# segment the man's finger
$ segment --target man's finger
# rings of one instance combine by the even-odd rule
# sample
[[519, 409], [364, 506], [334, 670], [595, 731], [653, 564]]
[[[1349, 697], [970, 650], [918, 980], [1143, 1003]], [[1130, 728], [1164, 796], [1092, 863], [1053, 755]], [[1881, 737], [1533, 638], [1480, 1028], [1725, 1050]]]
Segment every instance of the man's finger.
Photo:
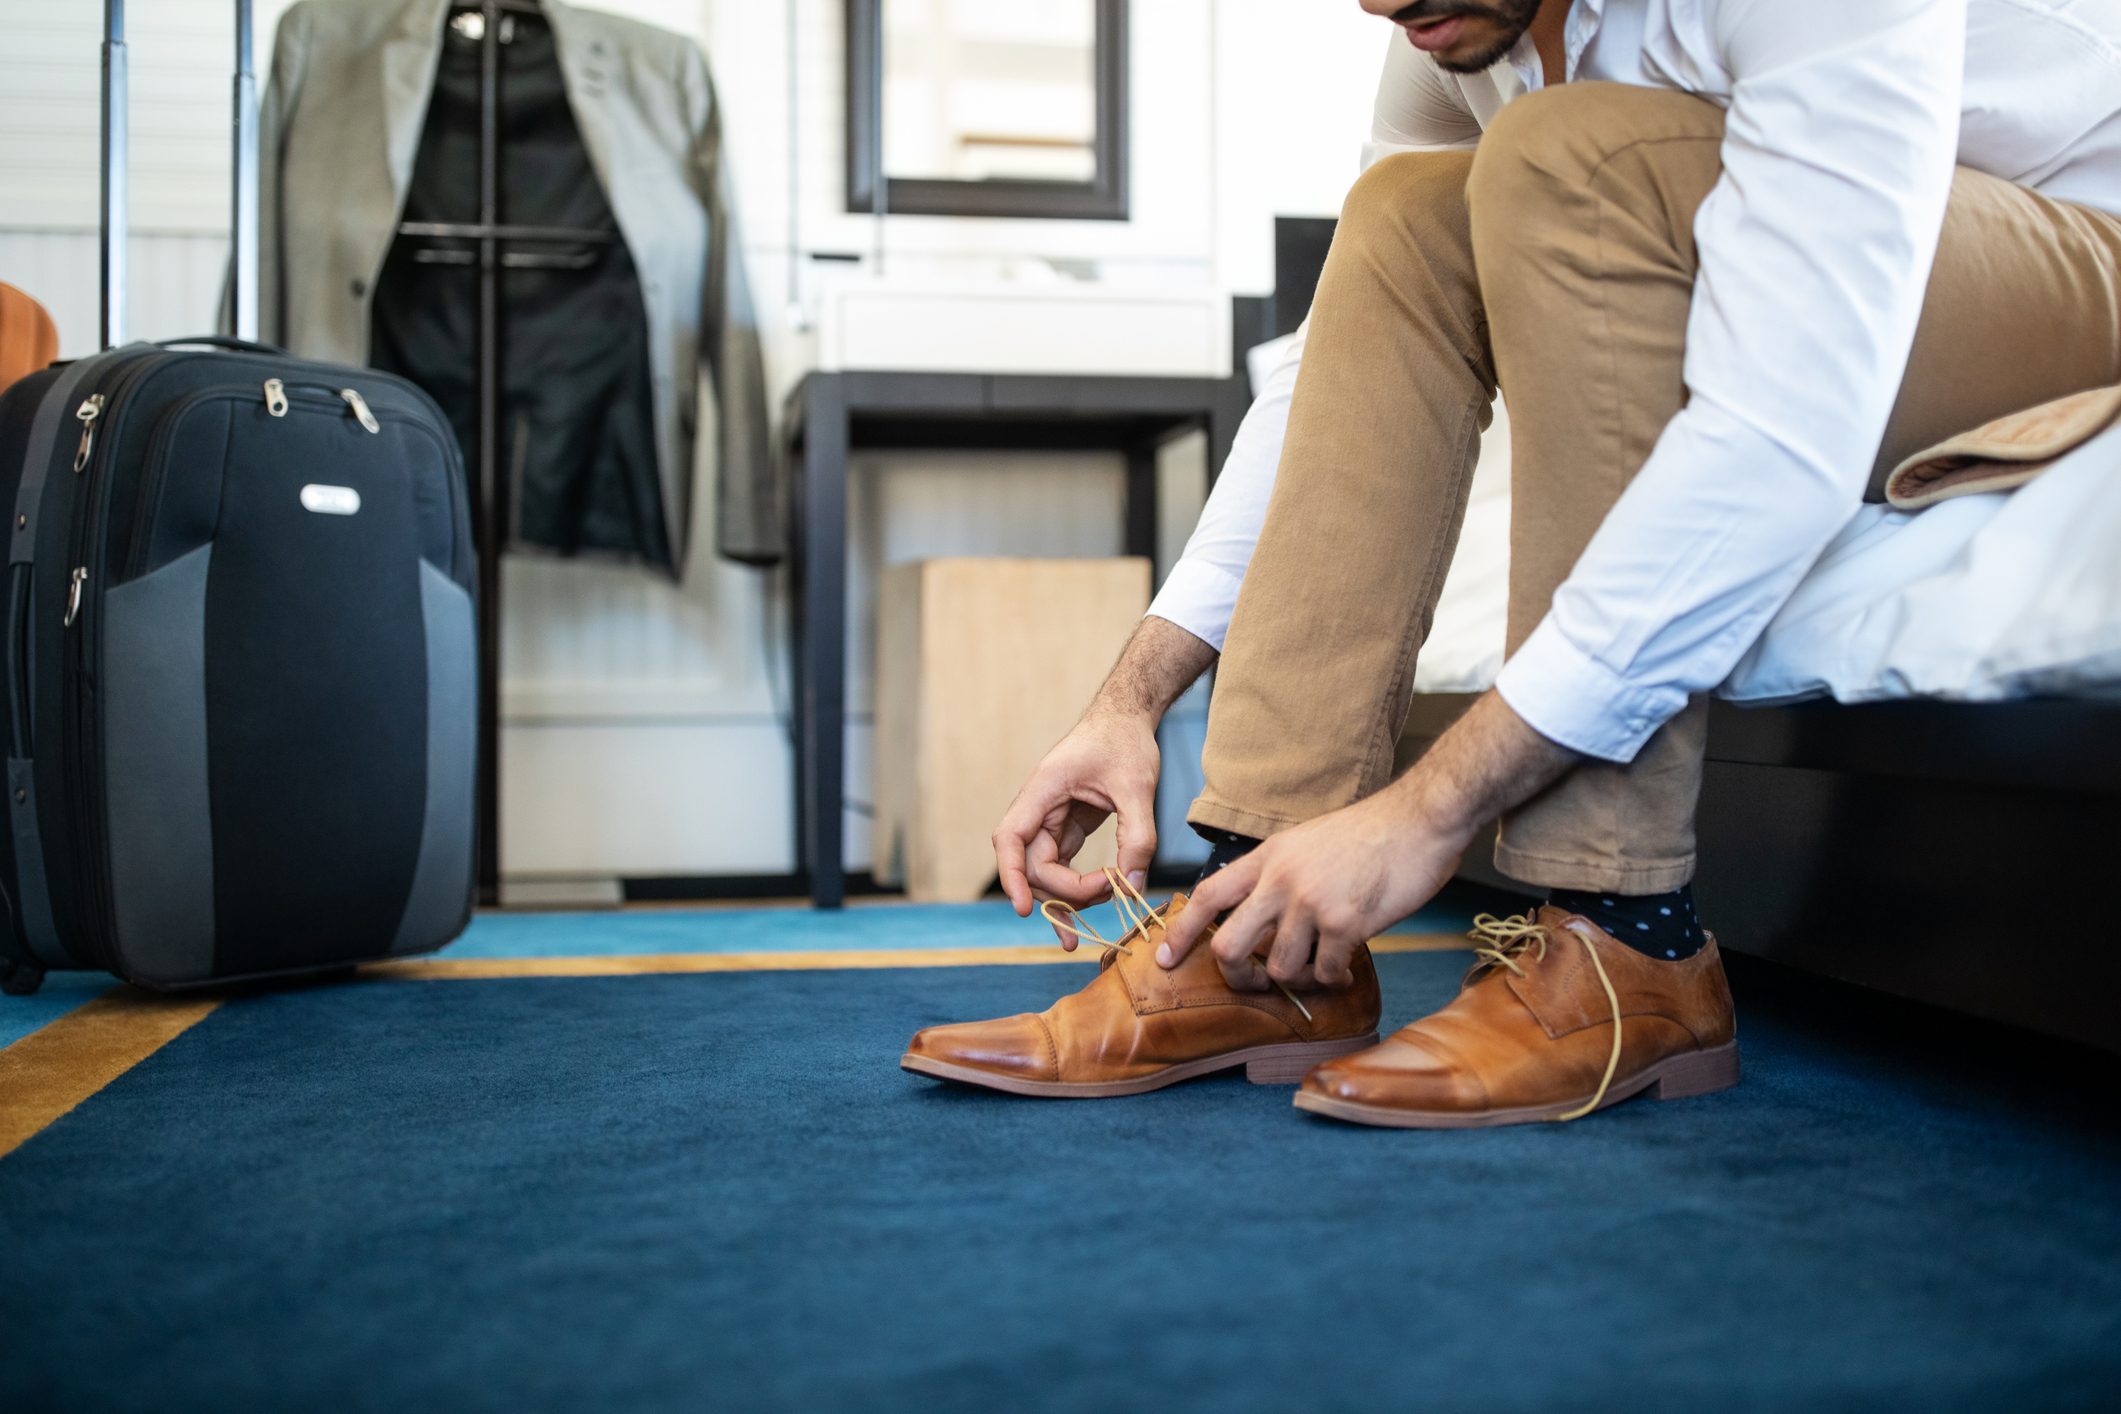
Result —
[[1117, 867], [1140, 887], [1154, 860], [1158, 839], [1155, 817], [1154, 784], [1152, 780], [1144, 787], [1135, 787], [1116, 797], [1117, 815]]
[[[1110, 889], [1101, 873], [1097, 876], [1082, 875], [1058, 861], [1064, 853], [1072, 854], [1065, 841], [1055, 840], [1054, 829], [1063, 828], [1079, 848], [1082, 832], [1069, 820], [1056, 821], [1050, 817], [1032, 843], [1027, 856], [1028, 875], [1034, 889], [1043, 895], [1081, 909], [1103, 901]], [[1053, 931], [1065, 951], [1073, 951], [1079, 939], [1060, 923], [1052, 922]]]
[[1259, 870], [1255, 851], [1220, 870], [1201, 883], [1189, 899], [1187, 906], [1167, 928], [1164, 942], [1158, 947], [1156, 959], [1160, 966], [1168, 969], [1177, 967], [1197, 944], [1201, 936], [1223, 910], [1241, 901], [1257, 881]]
[[1029, 781], [1002, 819], [993, 836], [999, 883], [1020, 917], [1027, 917], [1036, 904], [1039, 891], [1054, 894], [1074, 903], [1080, 888], [1051, 889], [1044, 883], [1042, 864], [1050, 864], [1058, 855], [1055, 837], [1068, 827], [1074, 802], [1067, 795], [1035, 790], [1038, 780]]
[[1314, 921], [1302, 908], [1292, 904], [1279, 920], [1267, 951], [1267, 971], [1273, 980], [1290, 987], [1313, 984], [1311, 958], [1317, 935]]
[[1271, 984], [1267, 971], [1254, 956], [1278, 922], [1279, 906], [1265, 891], [1253, 893], [1230, 914], [1219, 927], [1211, 946], [1225, 980], [1233, 989], [1245, 991], [1267, 990]]
[[1110, 886], [1101, 871], [1094, 875], [1080, 873], [1058, 861], [1058, 847], [1052, 844], [1049, 836], [1042, 835], [1034, 844], [1030, 855], [1029, 876], [1033, 888], [1046, 896], [1058, 899], [1078, 908], [1086, 908], [1104, 901], [1109, 896]]
[[[1056, 807], [1046, 818], [1040, 836], [1034, 840], [1029, 855], [1029, 875], [1033, 888], [1081, 909], [1102, 901], [1109, 895], [1109, 885], [1101, 869], [1093, 874], [1078, 872], [1070, 866], [1089, 834], [1081, 817], [1087, 807], [1069, 800]], [[1103, 812], [1092, 809], [1093, 825], [1103, 818]]]
[[1034, 906], [1034, 896], [1026, 873], [1026, 845], [1039, 830], [1045, 811], [1025, 794], [1020, 794], [992, 835], [1000, 885], [1019, 917], [1028, 917]]
[[1327, 987], [1343, 987], [1353, 984], [1351, 960], [1355, 944], [1352, 940], [1329, 937], [1321, 932], [1315, 945], [1312, 969], [1317, 984]]

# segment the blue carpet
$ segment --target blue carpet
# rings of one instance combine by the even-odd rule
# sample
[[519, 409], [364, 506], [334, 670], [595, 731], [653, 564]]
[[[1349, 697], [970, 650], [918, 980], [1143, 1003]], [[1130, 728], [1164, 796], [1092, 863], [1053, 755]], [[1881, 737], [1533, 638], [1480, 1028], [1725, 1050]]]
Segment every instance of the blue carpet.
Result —
[[[2104, 1114], [2023, 1088], [2025, 1077], [1888, 1045], [1768, 999], [1745, 1012], [1746, 1084], [1727, 1094], [1663, 1106], [1638, 1101], [1581, 1125], [1430, 1135], [1359, 1130], [1296, 1115], [1286, 1092], [1219, 1078], [1124, 1102], [1036, 1103], [937, 1085], [894, 1068], [914, 1026], [1038, 1005], [1084, 978], [1079, 968], [1002, 967], [538, 981], [343, 984], [236, 999], [0, 1164], [0, 1408], [650, 1409], [1263, 1410], [2103, 1407], [2121, 1384], [2121, 1138]], [[1380, 958], [1393, 1019], [1427, 1010], [1452, 990], [1460, 956]]]

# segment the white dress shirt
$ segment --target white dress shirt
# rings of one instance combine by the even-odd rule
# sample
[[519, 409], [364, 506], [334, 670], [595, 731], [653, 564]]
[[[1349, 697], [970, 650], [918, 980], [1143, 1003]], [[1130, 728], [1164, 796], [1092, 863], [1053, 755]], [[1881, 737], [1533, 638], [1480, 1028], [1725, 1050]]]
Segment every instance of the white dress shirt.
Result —
[[[1506, 664], [1496, 686], [1515, 711], [1543, 735], [1593, 757], [1624, 762], [1694, 694], [1719, 685], [1857, 506], [1905, 368], [1956, 162], [2060, 198], [2121, 214], [2121, 0], [1575, 0], [1564, 35], [1568, 77], [1693, 92], [1727, 109], [1723, 176], [1696, 215], [1697, 274], [1683, 367], [1689, 399], [1601, 526], [1540, 625]], [[1149, 609], [1220, 649], [1279, 463], [1302, 339], [1264, 382], [1186, 550]], [[1541, 86], [1540, 62], [1528, 36], [1501, 62], [1479, 75], [1450, 75], [1393, 29], [1366, 156], [1472, 146], [1503, 104]]]

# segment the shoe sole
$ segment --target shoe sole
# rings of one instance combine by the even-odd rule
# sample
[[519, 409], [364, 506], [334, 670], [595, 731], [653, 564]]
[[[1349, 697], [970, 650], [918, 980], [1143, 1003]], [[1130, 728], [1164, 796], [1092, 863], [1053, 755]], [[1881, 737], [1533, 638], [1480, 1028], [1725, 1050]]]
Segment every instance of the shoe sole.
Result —
[[[1555, 1120], [1581, 1107], [1583, 1098], [1544, 1105], [1472, 1112], [1416, 1111], [1341, 1099], [1304, 1090], [1293, 1097], [1296, 1108], [1338, 1120], [1376, 1127], [1424, 1129], [1455, 1129], [1497, 1126]], [[1596, 1107], [1599, 1111], [1646, 1092], [1651, 1099], [1672, 1100], [1712, 1093], [1735, 1086], [1740, 1080], [1740, 1059], [1736, 1041], [1717, 1048], [1668, 1057], [1624, 1081], [1616, 1081]]]
[[1265, 1085], [1296, 1085], [1319, 1063], [1377, 1045], [1376, 1033], [1358, 1037], [1309, 1043], [1281, 1043], [1254, 1047], [1184, 1063], [1142, 1076], [1106, 1082], [1046, 1081], [1003, 1075], [969, 1066], [908, 1053], [902, 1056], [901, 1067], [908, 1072], [1021, 1096], [1060, 1099], [1114, 1098], [1145, 1093], [1210, 1074], [1242, 1067], [1250, 1083]]

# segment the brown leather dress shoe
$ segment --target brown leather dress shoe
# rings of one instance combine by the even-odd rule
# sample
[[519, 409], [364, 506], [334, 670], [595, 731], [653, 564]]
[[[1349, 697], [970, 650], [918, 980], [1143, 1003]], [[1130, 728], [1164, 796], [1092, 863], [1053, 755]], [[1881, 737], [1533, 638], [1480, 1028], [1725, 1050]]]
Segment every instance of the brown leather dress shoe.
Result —
[[1675, 962], [1653, 959], [1625, 946], [1582, 916], [1546, 906], [1534, 918], [1476, 919], [1477, 959], [1453, 1002], [1366, 1051], [1323, 1064], [1307, 1077], [1294, 1102], [1298, 1108], [1344, 1120], [1388, 1127], [1453, 1128], [1574, 1119], [1640, 1093], [1671, 1100], [1736, 1085], [1739, 1062], [1731, 997], [1714, 938], [1694, 957]]
[[913, 1037], [900, 1063], [907, 1071], [1022, 1095], [1062, 1098], [1100, 1098], [1142, 1093], [1206, 1074], [1242, 1066], [1254, 1084], [1294, 1084], [1321, 1061], [1374, 1045], [1381, 1004], [1377, 978], [1367, 948], [1359, 948], [1351, 964], [1355, 979], [1347, 989], [1256, 993], [1231, 990], [1204, 939], [1176, 969], [1166, 971], [1153, 957], [1166, 924], [1187, 906], [1182, 893], [1109, 944], [1088, 933], [1091, 945], [1106, 948], [1095, 980], [1042, 1013], [924, 1028]]

